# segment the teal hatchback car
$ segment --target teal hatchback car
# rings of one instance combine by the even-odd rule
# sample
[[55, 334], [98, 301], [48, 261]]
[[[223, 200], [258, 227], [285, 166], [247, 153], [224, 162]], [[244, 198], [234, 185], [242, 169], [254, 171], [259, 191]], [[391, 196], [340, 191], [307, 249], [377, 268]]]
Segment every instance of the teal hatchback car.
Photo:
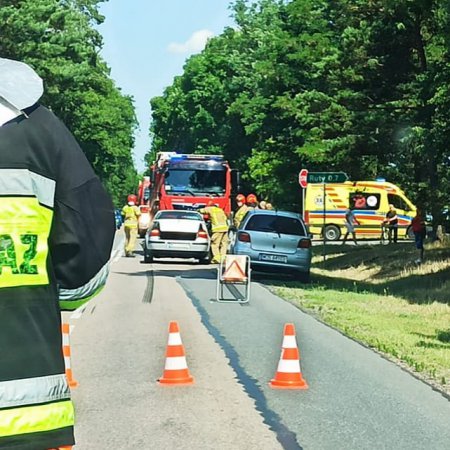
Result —
[[259, 271], [290, 273], [301, 281], [306, 283], [310, 282], [310, 272], [312, 252], [311, 247], [311, 238], [307, 228], [300, 215], [294, 212], [256, 209], [248, 212], [238, 228], [234, 242], [231, 246], [231, 253], [239, 255], [249, 255], [252, 268]]

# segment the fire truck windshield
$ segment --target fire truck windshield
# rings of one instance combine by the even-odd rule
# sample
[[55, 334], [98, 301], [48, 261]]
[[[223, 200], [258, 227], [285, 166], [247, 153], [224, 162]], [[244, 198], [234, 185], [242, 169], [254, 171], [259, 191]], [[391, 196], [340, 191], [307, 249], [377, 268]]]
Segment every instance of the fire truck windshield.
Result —
[[200, 195], [209, 194], [222, 195], [225, 193], [226, 179], [226, 172], [223, 166], [218, 170], [212, 170], [172, 169], [167, 169], [165, 173], [165, 182], [164, 180], [165, 189], [168, 194], [175, 193], [179, 194], [184, 193], [190, 195]]

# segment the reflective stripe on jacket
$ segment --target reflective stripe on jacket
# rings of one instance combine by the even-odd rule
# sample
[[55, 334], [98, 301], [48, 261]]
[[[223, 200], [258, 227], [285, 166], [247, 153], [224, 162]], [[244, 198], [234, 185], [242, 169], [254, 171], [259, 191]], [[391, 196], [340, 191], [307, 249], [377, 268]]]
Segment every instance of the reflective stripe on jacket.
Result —
[[72, 310], [87, 301], [103, 287], [108, 273], [108, 264], [115, 232], [113, 207], [111, 201], [74, 138], [63, 124], [46, 108], [36, 105], [26, 110], [28, 119], [21, 115], [0, 127], [0, 407], [0, 448], [15, 450], [45, 449], [74, 444], [73, 428], [74, 414], [66, 377], [62, 347], [60, 306]]
[[216, 206], [209, 206], [199, 210], [200, 213], [209, 215], [211, 222], [211, 228], [213, 233], [218, 232], [227, 232], [229, 228], [226, 215], [222, 209]]

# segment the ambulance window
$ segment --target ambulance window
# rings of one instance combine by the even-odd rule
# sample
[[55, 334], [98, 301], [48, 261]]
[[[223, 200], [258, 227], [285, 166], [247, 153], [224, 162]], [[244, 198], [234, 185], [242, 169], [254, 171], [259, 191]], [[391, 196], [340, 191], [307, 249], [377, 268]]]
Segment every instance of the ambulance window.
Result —
[[380, 194], [369, 193], [363, 192], [354, 192], [350, 193], [349, 204], [351, 208], [362, 210], [378, 210], [380, 203]]
[[392, 194], [388, 194], [388, 203], [393, 205], [395, 209], [406, 210], [404, 211], [409, 211], [410, 208], [402, 198], [396, 195]]

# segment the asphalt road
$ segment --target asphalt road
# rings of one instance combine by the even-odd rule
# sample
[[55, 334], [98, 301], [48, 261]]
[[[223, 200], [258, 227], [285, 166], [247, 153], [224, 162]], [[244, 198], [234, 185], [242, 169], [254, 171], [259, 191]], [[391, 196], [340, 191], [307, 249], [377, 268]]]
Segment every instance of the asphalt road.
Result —
[[[128, 449], [318, 449], [450, 449], [450, 401], [394, 364], [319, 322], [272, 294], [260, 283], [253, 283], [251, 303], [244, 305], [215, 302], [215, 268], [191, 263], [165, 262], [144, 265], [141, 258], [122, 258], [115, 252], [112, 272], [105, 290], [83, 310], [64, 317], [71, 322], [72, 368], [79, 387], [73, 390], [77, 422], [76, 428], [77, 450]], [[273, 390], [267, 384], [275, 374], [280, 356], [283, 328], [286, 322], [295, 323], [303, 375], [310, 387], [307, 391]], [[178, 321], [190, 372], [196, 380], [191, 387], [162, 387], [156, 381], [163, 373], [169, 323], [172, 319]]]

